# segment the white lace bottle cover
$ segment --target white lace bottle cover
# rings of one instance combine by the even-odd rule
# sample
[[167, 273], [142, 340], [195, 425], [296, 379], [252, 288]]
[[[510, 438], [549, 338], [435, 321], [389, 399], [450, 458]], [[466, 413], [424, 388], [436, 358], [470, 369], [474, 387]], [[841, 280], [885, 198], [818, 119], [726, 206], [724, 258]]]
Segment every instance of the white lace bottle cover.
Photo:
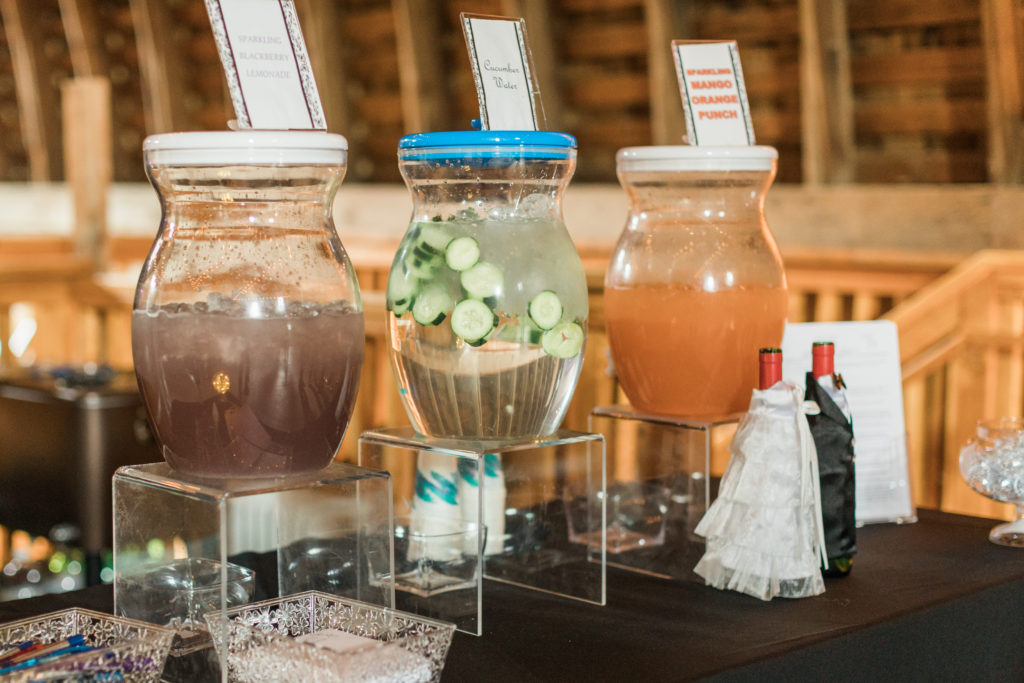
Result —
[[695, 529], [707, 539], [706, 551], [694, 570], [710, 586], [738, 591], [767, 601], [774, 597], [807, 597], [825, 592], [821, 569], [824, 553], [816, 453], [805, 413], [817, 413], [816, 403], [803, 401], [803, 389], [780, 382], [766, 390], [754, 390], [749, 410], [740, 423], [731, 445], [731, 456], [720, 485], [718, 496]]

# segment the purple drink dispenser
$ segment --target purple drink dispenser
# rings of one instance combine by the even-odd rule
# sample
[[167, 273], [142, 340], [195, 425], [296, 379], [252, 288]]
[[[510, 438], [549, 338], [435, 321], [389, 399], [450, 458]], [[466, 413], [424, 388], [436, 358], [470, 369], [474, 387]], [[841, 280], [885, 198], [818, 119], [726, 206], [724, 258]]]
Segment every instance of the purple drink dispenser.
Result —
[[235, 131], [167, 134], [147, 137], [144, 147], [147, 174], [160, 198], [163, 219], [136, 289], [132, 322], [132, 347], [139, 386], [164, 459], [179, 473], [209, 477], [261, 477], [320, 470], [332, 461], [352, 415], [363, 360], [364, 330], [362, 306], [356, 275], [334, 228], [332, 202], [346, 170], [347, 142], [342, 136], [319, 132], [279, 131]]

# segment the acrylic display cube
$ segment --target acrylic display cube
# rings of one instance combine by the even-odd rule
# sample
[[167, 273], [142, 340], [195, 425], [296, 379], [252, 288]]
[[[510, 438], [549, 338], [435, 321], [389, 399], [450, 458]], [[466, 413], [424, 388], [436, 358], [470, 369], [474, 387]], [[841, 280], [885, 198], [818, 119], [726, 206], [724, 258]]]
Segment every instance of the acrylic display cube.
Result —
[[704, 540], [693, 531], [713, 499], [715, 488], [711, 473], [711, 456], [714, 445], [727, 443], [742, 413], [694, 418], [683, 418], [640, 413], [628, 406], [598, 406], [591, 411], [588, 423], [590, 429], [605, 436], [607, 447], [607, 549], [609, 565], [665, 578], [702, 581], [692, 570], [704, 553]]
[[[389, 473], [337, 462], [318, 472], [267, 479], [199, 479], [177, 474], [164, 463], [119, 468], [113, 479], [114, 525], [114, 604], [117, 615], [174, 627], [180, 632], [171, 653], [178, 656], [210, 644], [204, 628], [204, 616], [256, 601], [283, 597], [311, 590], [390, 607], [394, 605], [392, 582], [392, 493]], [[382, 575], [371, 576], [371, 566]]]
[[604, 439], [598, 434], [563, 431], [542, 439], [523, 442], [490, 442], [438, 439], [417, 435], [410, 427], [365, 431], [359, 439], [359, 464], [390, 471], [394, 487], [396, 605], [401, 610], [455, 623], [460, 631], [478, 635], [482, 633], [483, 578], [598, 604], [605, 604], [604, 509]]

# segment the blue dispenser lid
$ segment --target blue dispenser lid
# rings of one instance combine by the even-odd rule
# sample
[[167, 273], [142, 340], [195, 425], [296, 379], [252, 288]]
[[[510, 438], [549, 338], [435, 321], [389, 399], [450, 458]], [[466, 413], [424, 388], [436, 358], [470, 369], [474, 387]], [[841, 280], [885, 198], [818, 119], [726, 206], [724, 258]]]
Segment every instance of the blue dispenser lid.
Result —
[[406, 136], [399, 141], [399, 156], [405, 160], [439, 160], [456, 158], [495, 159], [510, 159], [515, 158], [545, 160], [567, 159], [573, 156], [577, 146], [576, 138], [568, 134], [546, 131], [467, 130], [457, 131], [419, 133]]

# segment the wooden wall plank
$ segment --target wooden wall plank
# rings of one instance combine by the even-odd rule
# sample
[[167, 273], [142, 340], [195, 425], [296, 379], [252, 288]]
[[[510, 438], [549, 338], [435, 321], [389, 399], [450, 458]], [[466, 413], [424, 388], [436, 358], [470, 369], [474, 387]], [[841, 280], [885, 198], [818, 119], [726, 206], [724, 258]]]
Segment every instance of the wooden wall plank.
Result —
[[810, 184], [850, 182], [854, 175], [854, 157], [853, 96], [850, 71], [850, 53], [846, 23], [846, 0], [798, 0], [801, 35], [800, 48], [800, 100], [801, 104], [803, 181]]
[[948, 84], [955, 83], [976, 83], [985, 77], [985, 55], [982, 49], [976, 46], [944, 46], [910, 49], [900, 52], [881, 55], [859, 55], [850, 59], [853, 86], [902, 86], [932, 83]]
[[601, 23], [583, 23], [567, 27], [565, 34], [565, 43], [564, 47], [567, 58], [574, 60], [607, 59], [626, 57], [644, 57], [647, 53], [647, 29], [643, 23], [624, 22], [615, 24]]
[[65, 176], [70, 187], [74, 208], [73, 240], [77, 255], [90, 259], [101, 269], [106, 264], [106, 235], [107, 191], [112, 179], [112, 130], [110, 84], [105, 76], [70, 78], [62, 87], [63, 122], [65, 152]]
[[971, 2], [931, 2], [923, 3], [918, 0], [857, 0], [854, 12], [850, 14], [848, 21], [851, 29], [876, 29], [931, 25], [956, 24], [977, 21], [978, 17], [977, 3]]
[[296, 6], [329, 131], [345, 134], [349, 130], [351, 122], [351, 108], [346, 96], [346, 80], [347, 66], [343, 58], [343, 44], [337, 37], [342, 11], [337, 0], [296, 0]]
[[686, 132], [679, 85], [672, 53], [671, 41], [685, 37], [681, 4], [671, 0], [644, 0], [644, 11], [648, 50], [647, 57], [648, 85], [650, 100], [651, 132], [652, 145], [667, 145], [680, 144], [681, 138]]
[[981, 100], [961, 98], [957, 99], [927, 99], [904, 101], [862, 101], [856, 106], [855, 121], [858, 134], [883, 134], [933, 132], [937, 133], [984, 132], [986, 125], [986, 107]]
[[59, 0], [62, 23], [64, 27], [74, 74], [79, 77], [99, 76], [107, 74], [107, 59], [101, 44], [101, 28], [97, 19], [96, 3], [89, 0]]
[[525, 22], [530, 49], [532, 53], [535, 75], [541, 95], [542, 113], [540, 128], [548, 130], [563, 130], [565, 126], [564, 107], [561, 95], [563, 88], [557, 56], [558, 42], [552, 22], [553, 18], [550, 6], [547, 0], [502, 0], [503, 13], [508, 16], [521, 17]]
[[0, 12], [10, 51], [20, 116], [21, 130], [30, 168], [30, 179], [34, 181], [47, 181], [60, 179], [62, 171], [62, 155], [60, 135], [60, 111], [55, 90], [52, 86], [51, 74], [43, 50], [40, 15], [42, 4], [31, 0], [1, 0]]
[[[576, 107], [590, 111], [611, 110], [634, 107], [642, 107], [651, 99], [649, 81], [637, 78], [636, 74], [628, 72], [612, 72], [580, 69], [574, 71], [578, 77], [572, 79], [566, 86], [566, 93]], [[681, 112], [680, 97], [677, 89], [675, 95], [675, 107]]]
[[987, 162], [990, 181], [1001, 183], [1018, 183], [1024, 180], [1024, 78], [1024, 49], [1020, 4], [1018, 0], [981, 0], [981, 8], [985, 55], [988, 144]]
[[716, 39], [728, 38], [738, 40], [742, 55], [746, 42], [757, 43], [768, 37], [774, 41], [787, 36], [796, 36], [799, 32], [799, 11], [796, 3], [762, 4], [746, 4], [719, 2], [712, 1], [704, 4], [701, 9], [699, 19], [699, 30], [701, 35]]
[[447, 81], [442, 72], [437, 40], [440, 30], [440, 8], [437, 3], [425, 3], [414, 0], [393, 0], [392, 5], [395, 26], [404, 130], [409, 133], [442, 129], [446, 118], [444, 113], [448, 97], [444, 85]]
[[183, 91], [182, 63], [172, 39], [172, 32], [168, 30], [171, 20], [166, 3], [162, 0], [129, 0], [135, 32], [145, 114], [147, 134], [170, 132], [180, 130], [185, 121], [184, 101], [181, 95]]

